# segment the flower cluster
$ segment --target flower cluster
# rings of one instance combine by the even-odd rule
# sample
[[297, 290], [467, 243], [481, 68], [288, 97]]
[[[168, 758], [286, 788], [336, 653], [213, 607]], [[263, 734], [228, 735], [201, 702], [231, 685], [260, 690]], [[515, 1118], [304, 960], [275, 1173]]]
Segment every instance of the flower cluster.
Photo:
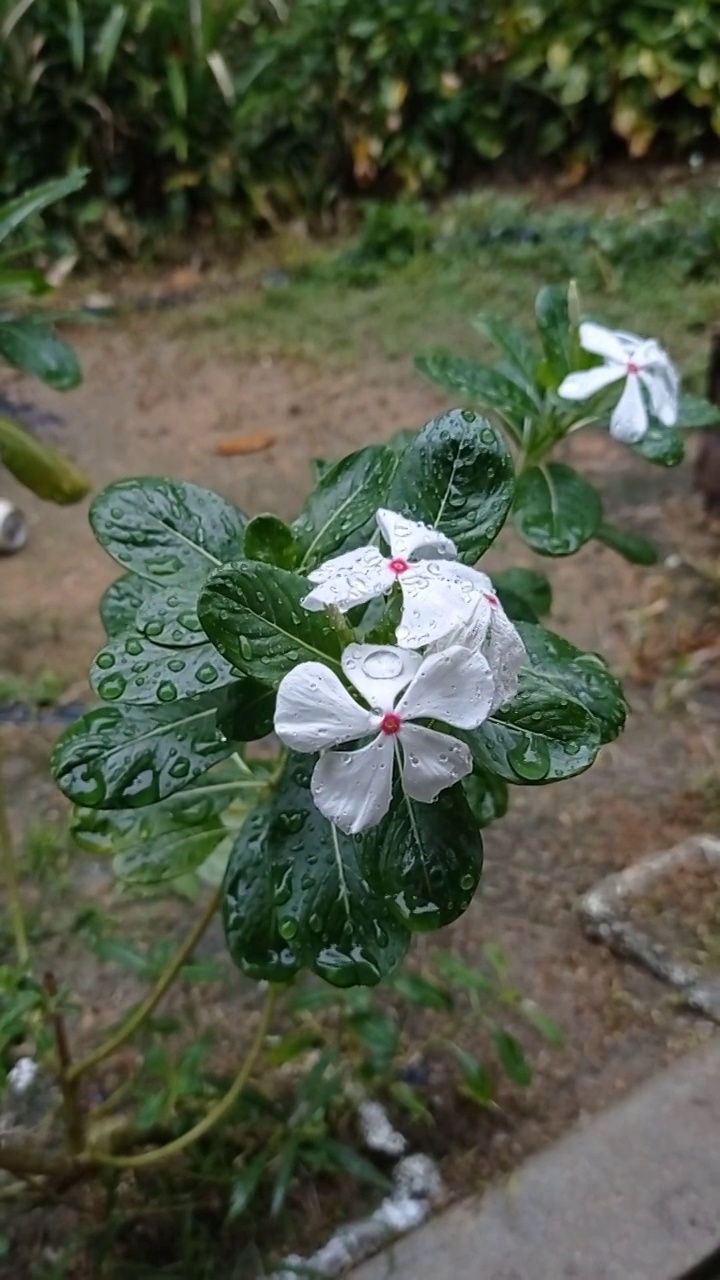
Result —
[[624, 388], [611, 416], [610, 431], [615, 438], [626, 443], [636, 443], [644, 437], [649, 427], [649, 411], [663, 426], [672, 427], [678, 421], [679, 381], [677, 373], [664, 349], [654, 339], [643, 339], [631, 333], [610, 330], [593, 322], [582, 322], [580, 326], [580, 342], [583, 349], [602, 358], [602, 363], [588, 369], [571, 373], [561, 382], [557, 392], [563, 399], [584, 401], [614, 383], [624, 380]]
[[519, 671], [527, 656], [520, 637], [506, 615], [486, 574], [459, 563], [454, 543], [441, 532], [382, 508], [376, 515], [378, 529], [388, 548], [385, 555], [378, 546], [368, 545], [333, 558], [309, 575], [313, 587], [302, 603], [309, 611], [332, 607], [344, 612], [398, 589], [403, 599], [395, 645], [351, 643], [342, 654], [342, 672], [362, 701], [355, 699], [331, 668], [319, 662], [301, 663], [285, 676], [278, 689], [274, 729], [282, 742], [295, 751], [321, 753], [312, 778], [312, 797], [322, 813], [348, 835], [378, 824], [390, 808], [396, 766], [406, 796], [427, 803], [472, 771], [472, 757], [466, 744], [436, 724], [470, 731], [516, 695]]

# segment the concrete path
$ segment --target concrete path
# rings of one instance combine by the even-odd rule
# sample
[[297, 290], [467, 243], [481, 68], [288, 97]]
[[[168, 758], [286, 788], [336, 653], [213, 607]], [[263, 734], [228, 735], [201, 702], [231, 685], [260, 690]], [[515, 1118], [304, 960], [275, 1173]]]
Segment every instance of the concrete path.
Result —
[[690, 1057], [653, 1080], [611, 1110], [600, 1115], [521, 1168], [502, 1189], [489, 1192], [482, 1200], [461, 1203], [351, 1273], [351, 1280], [676, 1280], [720, 1245], [720, 1038], [698, 1056]]

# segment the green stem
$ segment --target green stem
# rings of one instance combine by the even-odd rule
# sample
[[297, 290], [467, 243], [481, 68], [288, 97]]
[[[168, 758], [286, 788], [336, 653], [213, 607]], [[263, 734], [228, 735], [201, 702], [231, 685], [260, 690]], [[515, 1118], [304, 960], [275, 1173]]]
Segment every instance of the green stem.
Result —
[[269, 987], [261, 1014], [259, 1025], [248, 1054], [230, 1089], [195, 1126], [161, 1148], [130, 1156], [116, 1156], [95, 1150], [89, 1153], [91, 1159], [102, 1165], [124, 1169], [139, 1169], [169, 1159], [182, 1151], [212, 1129], [234, 1106], [246, 1085], [264, 1045], [277, 996], [275, 987]]
[[2, 769], [3, 763], [2, 753], [0, 750], [0, 864], [7, 891], [8, 907], [19, 965], [25, 969], [29, 967], [30, 955], [19, 888], [17, 864], [8, 816]]
[[71, 1067], [66, 1078], [72, 1082], [112, 1054], [130, 1038], [153, 1011], [168, 989], [204, 934], [220, 903], [222, 891], [219, 887], [213, 894], [204, 912], [145, 999], [141, 1002], [127, 1020], [94, 1051]]

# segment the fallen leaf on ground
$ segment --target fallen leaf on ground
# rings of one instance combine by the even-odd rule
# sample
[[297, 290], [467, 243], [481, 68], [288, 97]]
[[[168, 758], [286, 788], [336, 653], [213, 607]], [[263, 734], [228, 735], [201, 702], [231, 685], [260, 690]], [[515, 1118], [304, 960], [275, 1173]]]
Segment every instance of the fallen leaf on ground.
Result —
[[273, 445], [275, 441], [274, 435], [267, 433], [258, 433], [241, 437], [232, 437], [219, 442], [215, 451], [217, 455], [224, 457], [230, 457], [263, 451]]

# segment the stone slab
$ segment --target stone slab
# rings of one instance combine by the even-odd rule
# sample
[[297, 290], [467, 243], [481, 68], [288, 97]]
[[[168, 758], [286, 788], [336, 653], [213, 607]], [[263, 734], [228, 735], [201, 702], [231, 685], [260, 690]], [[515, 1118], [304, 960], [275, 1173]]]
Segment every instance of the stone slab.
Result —
[[529, 1161], [500, 1189], [491, 1190], [484, 1198], [460, 1203], [351, 1273], [352, 1280], [677, 1280], [720, 1245], [720, 1039], [658, 1076], [610, 1110], [584, 1124], [547, 1151]]

